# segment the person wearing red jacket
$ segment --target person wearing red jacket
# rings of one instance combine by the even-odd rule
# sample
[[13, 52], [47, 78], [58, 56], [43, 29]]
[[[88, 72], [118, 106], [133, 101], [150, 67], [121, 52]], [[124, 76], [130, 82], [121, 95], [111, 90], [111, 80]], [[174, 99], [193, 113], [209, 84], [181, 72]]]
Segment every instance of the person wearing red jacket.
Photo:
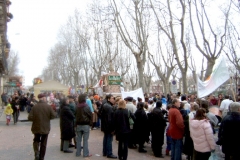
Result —
[[171, 159], [174, 160], [182, 160], [182, 153], [183, 141], [182, 141], [184, 133], [184, 124], [182, 116], [178, 108], [180, 107], [180, 103], [179, 99], [173, 99], [172, 104], [173, 104], [169, 111], [169, 116], [168, 116], [170, 128], [169, 126], [169, 132], [172, 139], [171, 150]]

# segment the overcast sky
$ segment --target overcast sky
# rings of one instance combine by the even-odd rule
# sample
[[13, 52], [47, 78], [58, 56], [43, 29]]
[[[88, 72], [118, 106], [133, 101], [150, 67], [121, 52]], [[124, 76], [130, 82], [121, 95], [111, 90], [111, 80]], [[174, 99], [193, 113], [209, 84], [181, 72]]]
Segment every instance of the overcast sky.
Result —
[[10, 11], [14, 16], [12, 20], [8, 24], [8, 29], [7, 33], [9, 41], [11, 44], [11, 49], [18, 52], [20, 57], [20, 62], [19, 66], [20, 74], [25, 77], [25, 85], [32, 85], [32, 80], [41, 74], [42, 70], [47, 64], [47, 58], [49, 51], [54, 45], [57, 41], [57, 34], [60, 27], [62, 25], [66, 22], [68, 17], [73, 14], [74, 10], [77, 9], [84, 11], [87, 4], [88, 0], [11, 0], [12, 4], [10, 7]]

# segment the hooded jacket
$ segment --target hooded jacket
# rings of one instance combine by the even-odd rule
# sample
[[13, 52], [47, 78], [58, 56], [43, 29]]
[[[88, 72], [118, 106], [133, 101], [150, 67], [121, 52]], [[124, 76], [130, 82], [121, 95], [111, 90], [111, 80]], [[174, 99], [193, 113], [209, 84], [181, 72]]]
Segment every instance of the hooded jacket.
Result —
[[5, 114], [8, 115], [12, 115], [13, 111], [11, 107], [12, 106], [7, 106], [5, 110], [4, 111]]
[[208, 120], [204, 119], [202, 120], [191, 120], [189, 121], [190, 125], [190, 135], [193, 141], [194, 145], [194, 149], [199, 152], [210, 152], [211, 150], [215, 150], [215, 143], [212, 129], [210, 124]]

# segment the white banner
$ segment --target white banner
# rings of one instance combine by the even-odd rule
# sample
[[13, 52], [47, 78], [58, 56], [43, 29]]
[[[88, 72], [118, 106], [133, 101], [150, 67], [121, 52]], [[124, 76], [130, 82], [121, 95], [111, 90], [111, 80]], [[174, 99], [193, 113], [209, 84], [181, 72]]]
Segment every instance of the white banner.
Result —
[[207, 80], [203, 82], [198, 77], [198, 98], [201, 98], [210, 94], [214, 91], [221, 85], [225, 82], [230, 78], [229, 73], [224, 57], [220, 57], [219, 59], [220, 60], [216, 62], [213, 68], [213, 72], [211, 74], [207, 79]]
[[127, 97], [133, 97], [136, 101], [138, 97], [142, 98], [142, 102], [146, 101], [145, 100], [142, 88], [139, 88], [139, 89], [132, 91], [127, 92], [123, 91], [121, 91], [122, 97], [123, 99]]

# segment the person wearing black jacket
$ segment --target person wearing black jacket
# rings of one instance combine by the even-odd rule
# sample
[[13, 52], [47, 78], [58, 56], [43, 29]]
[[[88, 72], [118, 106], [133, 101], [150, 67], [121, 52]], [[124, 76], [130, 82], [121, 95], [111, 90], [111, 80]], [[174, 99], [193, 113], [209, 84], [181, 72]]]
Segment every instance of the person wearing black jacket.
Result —
[[137, 109], [134, 115], [135, 115], [136, 119], [134, 123], [133, 130], [136, 139], [136, 143], [140, 145], [139, 146], [138, 151], [142, 153], [146, 153], [147, 151], [143, 149], [144, 145], [145, 142], [148, 137], [149, 133], [148, 124], [148, 118], [145, 111], [144, 112], [143, 106], [144, 108], [144, 104], [143, 102], [139, 102], [137, 105]]
[[27, 97], [25, 95], [21, 95], [19, 101], [20, 111], [24, 111], [25, 109], [26, 104], [27, 106]]
[[89, 157], [93, 155], [89, 154], [88, 143], [88, 142], [90, 131], [90, 127], [92, 124], [92, 117], [93, 115], [89, 107], [86, 102], [86, 97], [88, 97], [84, 94], [80, 94], [78, 98], [78, 103], [79, 103], [76, 108], [76, 121], [77, 143], [77, 150], [76, 155], [77, 157], [81, 155], [81, 142], [83, 138], [83, 157]]
[[118, 154], [119, 160], [127, 160], [128, 152], [128, 143], [130, 135], [131, 130], [130, 129], [130, 125], [129, 120], [130, 116], [133, 120], [135, 120], [135, 116], [127, 109], [126, 108], [126, 103], [124, 100], [120, 100], [118, 104], [118, 108], [115, 113], [114, 119], [114, 123], [116, 136], [116, 140], [118, 140]]
[[156, 104], [156, 106], [151, 113], [148, 114], [149, 122], [150, 129], [152, 137], [152, 149], [155, 156], [156, 157], [164, 158], [162, 154], [162, 146], [164, 143], [164, 138], [165, 128], [167, 124], [166, 125], [166, 121], [163, 116], [161, 108], [162, 107], [162, 103], [161, 101], [157, 101]]
[[12, 99], [12, 100], [10, 104], [11, 104], [13, 111], [13, 117], [14, 123], [15, 125], [18, 121], [19, 113], [19, 104], [18, 100], [19, 100], [17, 96], [16, 98], [13, 94]]
[[227, 114], [222, 121], [219, 130], [218, 137], [218, 141], [216, 142], [218, 145], [222, 145], [222, 151], [225, 155], [225, 160], [231, 160], [229, 159], [235, 160], [239, 160], [240, 158], [240, 153], [239, 155], [240, 147], [240, 137], [239, 139], [240, 131], [240, 103], [236, 102], [232, 102], [229, 106], [230, 112], [227, 113]]
[[117, 156], [113, 155], [112, 150], [112, 145], [114, 130], [114, 115], [113, 106], [115, 102], [115, 99], [113, 95], [110, 94], [106, 96], [106, 98], [107, 102], [102, 106], [101, 113], [101, 131], [105, 132], [104, 133], [103, 144], [103, 156], [107, 156], [109, 158], [117, 158]]
[[71, 153], [74, 151], [69, 150], [69, 142], [74, 136], [75, 138], [74, 126], [73, 124], [75, 116], [74, 115], [70, 109], [69, 104], [69, 99], [67, 98], [63, 99], [62, 102], [60, 116], [60, 121], [61, 139], [61, 150], [62, 150], [66, 153]]

